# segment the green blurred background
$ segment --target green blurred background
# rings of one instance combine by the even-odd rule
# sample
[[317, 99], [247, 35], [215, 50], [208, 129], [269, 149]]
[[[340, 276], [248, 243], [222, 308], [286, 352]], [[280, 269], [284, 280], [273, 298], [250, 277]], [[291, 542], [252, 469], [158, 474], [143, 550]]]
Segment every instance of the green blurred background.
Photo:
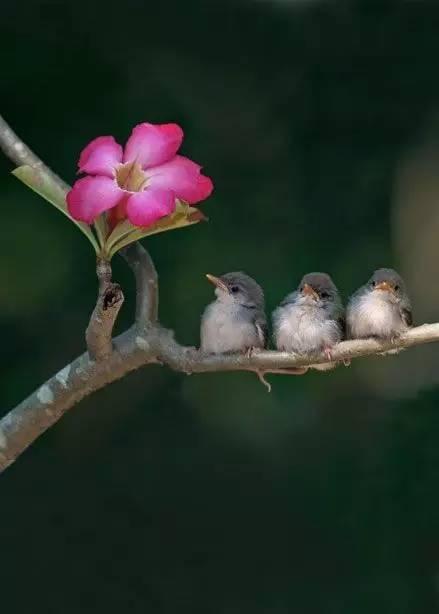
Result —
[[[62, 613], [342, 614], [379, 612], [425, 614], [439, 610], [439, 348], [434, 345], [412, 349], [397, 357], [364, 359], [331, 373], [292, 377], [271, 376], [272, 395], [249, 373], [184, 376], [156, 366], [138, 371], [79, 404], [0, 477], [1, 610], [5, 612]], [[0, 19], [1, 111], [20, 135], [66, 180], [74, 181], [78, 152], [93, 137], [110, 133], [123, 143], [135, 123], [176, 121], [185, 128], [184, 153], [202, 164], [215, 183], [215, 194], [202, 206], [211, 222], [154, 237], [147, 242], [160, 274], [161, 318], [185, 344], [198, 344], [199, 315], [213, 293], [203, 274], [244, 269], [263, 285], [270, 311], [307, 271], [322, 270], [330, 273], [346, 297], [379, 266], [394, 266], [405, 276], [412, 295], [416, 323], [439, 320], [438, 252], [439, 220], [439, 3], [418, 1], [357, 2], [200, 0], [59, 2], [3, 0]], [[4, 413], [84, 349], [84, 330], [95, 300], [94, 258], [90, 245], [71, 223], [9, 175], [10, 162], [0, 158], [0, 199], [4, 216], [0, 257], [1, 395]], [[133, 318], [133, 282], [121, 258], [114, 258], [114, 275], [129, 296], [117, 327], [122, 331]]]

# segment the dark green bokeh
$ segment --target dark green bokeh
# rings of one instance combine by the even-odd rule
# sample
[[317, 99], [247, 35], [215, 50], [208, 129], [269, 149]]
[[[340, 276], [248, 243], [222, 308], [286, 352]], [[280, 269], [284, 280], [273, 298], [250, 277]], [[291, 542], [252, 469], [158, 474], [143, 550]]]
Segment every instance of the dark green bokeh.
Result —
[[[213, 374], [188, 377], [157, 367], [141, 370], [79, 404], [1, 477], [1, 609], [6, 612], [63, 613], [127, 612], [240, 614], [436, 612], [439, 604], [439, 441], [437, 347], [414, 349], [397, 358], [359, 360], [348, 369], [296, 378], [272, 377], [271, 396], [251, 374]], [[151, 238], [148, 244], [160, 274], [161, 318], [185, 344], [197, 344], [200, 312], [212, 295], [203, 273], [244, 269], [263, 284], [270, 310], [309, 270], [327, 270], [346, 296], [378, 266], [395, 266], [407, 275], [419, 318], [439, 319], [434, 274], [438, 250], [418, 256], [429, 219], [417, 206], [402, 205], [408, 191], [398, 187], [401, 165], [437, 154], [439, 95], [439, 8], [434, 2], [300, 2], [176, 0], [160, 3], [135, 0], [77, 3], [29, 0], [2, 3], [0, 42], [3, 72], [0, 84], [2, 112], [22, 137], [65, 179], [73, 182], [78, 151], [93, 137], [112, 133], [122, 143], [135, 123], [177, 121], [185, 128], [184, 153], [203, 164], [217, 186], [214, 195], [203, 207], [211, 222]], [[0, 197], [4, 217], [1, 260], [2, 406], [5, 412], [82, 350], [85, 325], [95, 300], [94, 255], [75, 226], [9, 175], [10, 165], [0, 158]], [[129, 296], [117, 327], [122, 330], [132, 318], [132, 280], [122, 261], [115, 257], [114, 274]]]

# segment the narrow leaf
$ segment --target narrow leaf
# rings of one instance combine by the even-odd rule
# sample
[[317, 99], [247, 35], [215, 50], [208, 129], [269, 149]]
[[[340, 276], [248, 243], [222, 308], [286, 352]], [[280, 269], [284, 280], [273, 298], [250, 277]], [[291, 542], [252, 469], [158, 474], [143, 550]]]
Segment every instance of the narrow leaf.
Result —
[[119, 250], [131, 243], [151, 235], [192, 225], [207, 219], [199, 209], [192, 207], [181, 201], [177, 201], [176, 209], [172, 215], [163, 218], [159, 220], [154, 224], [148, 227], [144, 228], [135, 227], [127, 220], [120, 224], [114, 229], [107, 242], [106, 247], [107, 252], [111, 257]]
[[132, 233], [137, 231], [140, 229], [132, 225], [127, 219], [122, 222], [119, 222], [115, 227], [107, 239], [105, 246], [106, 252], [110, 253], [114, 245]]
[[103, 247], [106, 241], [106, 237], [108, 236], [108, 224], [105, 213], [97, 217], [94, 223], [94, 226], [100, 246]]
[[96, 252], [99, 253], [99, 247], [90, 227], [83, 223], [75, 220], [68, 213], [64, 190], [49, 176], [42, 171], [36, 168], [27, 165], [23, 165], [13, 170], [11, 173], [31, 189], [53, 205], [65, 215], [85, 234], [92, 244]]

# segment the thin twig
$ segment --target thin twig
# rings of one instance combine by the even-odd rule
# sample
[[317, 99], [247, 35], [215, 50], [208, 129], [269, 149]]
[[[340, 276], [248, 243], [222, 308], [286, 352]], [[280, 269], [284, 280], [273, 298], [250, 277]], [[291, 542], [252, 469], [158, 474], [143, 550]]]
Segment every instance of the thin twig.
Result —
[[62, 189], [66, 192], [70, 189], [68, 185], [41, 160], [17, 135], [0, 114], [0, 148], [8, 158], [18, 166], [23, 165], [28, 165], [38, 169], [49, 175], [59, 186]]
[[[253, 370], [258, 369], [266, 373], [307, 367], [328, 362], [327, 356], [323, 353], [315, 356], [302, 356], [297, 354], [267, 350], [263, 350], [253, 354], [249, 357], [246, 353], [240, 354], [204, 354], [191, 348], [180, 346], [167, 329], [158, 329], [155, 334], [159, 336], [159, 342], [154, 342], [159, 352], [157, 356], [162, 362], [177, 371], [193, 373], [247, 370]], [[439, 323], [421, 325], [411, 329], [394, 341], [371, 339], [356, 339], [343, 341], [332, 348], [332, 361], [340, 363], [357, 358], [380, 354], [392, 349], [401, 349], [423, 344], [439, 341]]]
[[148, 325], [157, 321], [158, 315], [158, 276], [153, 262], [148, 252], [141, 244], [137, 242], [121, 250], [121, 254], [132, 269], [135, 276], [136, 284], [136, 312], [135, 319], [138, 327], [141, 329]]
[[267, 390], [270, 394], [272, 388], [271, 384], [266, 380], [264, 376], [264, 372], [260, 371], [261, 370], [256, 370], [255, 373], [256, 373], [259, 380], [267, 389]]

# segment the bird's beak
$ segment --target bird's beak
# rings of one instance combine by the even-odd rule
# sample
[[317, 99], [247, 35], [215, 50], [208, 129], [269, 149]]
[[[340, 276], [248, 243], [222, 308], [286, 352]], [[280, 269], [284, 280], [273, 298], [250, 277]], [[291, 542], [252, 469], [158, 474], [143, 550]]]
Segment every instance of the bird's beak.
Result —
[[375, 289], [377, 290], [381, 290], [389, 292], [393, 292], [395, 290], [394, 289], [387, 281], [383, 281], [377, 284], [376, 283]]
[[226, 284], [219, 278], [215, 276], [210, 274], [206, 274], [207, 279], [218, 288], [226, 292], [230, 292]]
[[303, 295], [312, 297], [313, 299], [317, 301], [319, 299], [319, 295], [317, 293], [310, 285], [305, 283], [303, 288], [302, 293]]

